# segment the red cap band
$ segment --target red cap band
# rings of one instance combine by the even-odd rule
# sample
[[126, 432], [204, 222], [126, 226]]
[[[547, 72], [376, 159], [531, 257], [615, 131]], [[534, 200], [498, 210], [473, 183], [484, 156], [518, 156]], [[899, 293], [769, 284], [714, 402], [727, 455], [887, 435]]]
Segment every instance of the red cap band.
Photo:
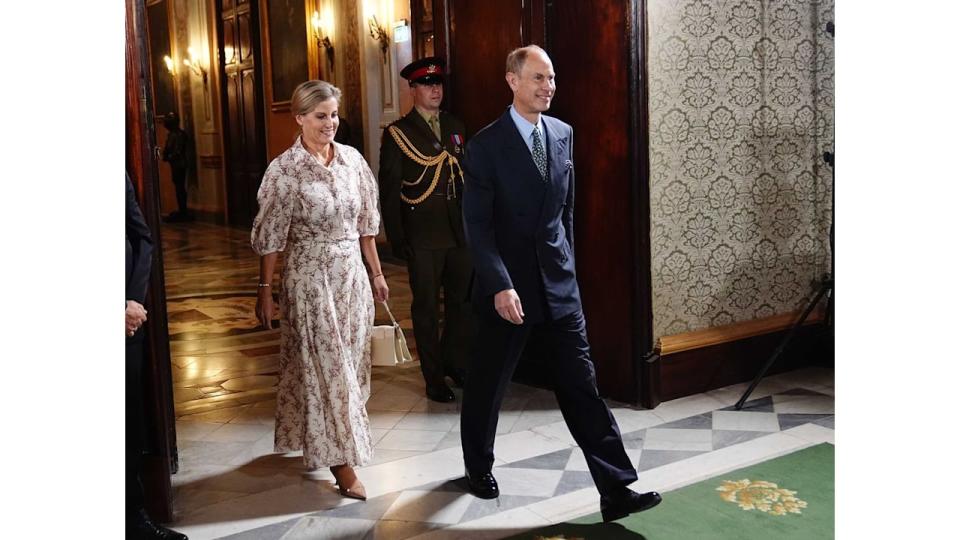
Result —
[[432, 64], [424, 67], [414, 71], [409, 75], [408, 80], [413, 81], [425, 76], [436, 75], [442, 76], [443, 72], [441, 68], [436, 65]]

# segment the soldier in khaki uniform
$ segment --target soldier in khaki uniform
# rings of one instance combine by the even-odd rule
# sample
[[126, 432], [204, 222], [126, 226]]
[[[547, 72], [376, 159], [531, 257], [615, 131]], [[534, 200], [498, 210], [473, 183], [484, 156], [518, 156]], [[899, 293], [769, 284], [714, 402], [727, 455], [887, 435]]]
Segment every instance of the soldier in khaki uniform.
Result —
[[[407, 262], [413, 298], [411, 310], [416, 343], [428, 398], [445, 403], [456, 399], [445, 380], [449, 375], [456, 386], [462, 386], [465, 362], [474, 332], [472, 314], [468, 301], [472, 267], [464, 238], [461, 209], [463, 177], [458, 161], [463, 157], [465, 128], [460, 120], [441, 110], [445, 62], [441, 58], [430, 57], [415, 61], [404, 68], [400, 74], [409, 82], [415, 105], [409, 113], [383, 131], [379, 169], [381, 208], [386, 232], [394, 254]], [[443, 325], [439, 308], [441, 289], [443, 298]]]

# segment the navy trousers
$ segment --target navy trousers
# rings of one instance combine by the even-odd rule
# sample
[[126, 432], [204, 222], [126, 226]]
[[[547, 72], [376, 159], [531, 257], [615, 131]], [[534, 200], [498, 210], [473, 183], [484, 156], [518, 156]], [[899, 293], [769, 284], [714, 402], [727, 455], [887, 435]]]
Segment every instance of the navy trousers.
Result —
[[551, 347], [551, 355], [546, 363], [553, 381], [555, 394], [564, 419], [573, 437], [584, 453], [591, 474], [601, 496], [614, 494], [637, 479], [637, 474], [624, 449], [619, 429], [611, 412], [598, 393], [594, 368], [590, 355], [583, 313], [579, 310], [569, 315], [540, 323], [515, 325], [497, 317], [479, 315], [477, 343], [466, 378], [461, 414], [461, 435], [465, 466], [473, 475], [490, 471], [494, 461], [494, 442], [499, 413], [506, 388], [512, 377], [528, 337], [534, 332], [543, 333], [544, 342]]

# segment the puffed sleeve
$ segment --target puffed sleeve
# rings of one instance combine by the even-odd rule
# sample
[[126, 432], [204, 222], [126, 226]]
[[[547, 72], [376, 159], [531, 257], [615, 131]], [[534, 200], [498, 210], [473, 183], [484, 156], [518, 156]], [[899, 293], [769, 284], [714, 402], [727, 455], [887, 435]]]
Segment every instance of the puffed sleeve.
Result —
[[294, 188], [295, 182], [294, 178], [284, 174], [275, 160], [267, 169], [262, 180], [257, 196], [259, 211], [254, 221], [251, 236], [251, 244], [254, 251], [260, 256], [284, 250], [286, 245], [294, 208], [295, 198]]
[[358, 152], [356, 161], [360, 170], [360, 187], [361, 207], [358, 215], [357, 228], [360, 236], [378, 236], [380, 223], [379, 198], [379, 189], [375, 178], [365, 159]]

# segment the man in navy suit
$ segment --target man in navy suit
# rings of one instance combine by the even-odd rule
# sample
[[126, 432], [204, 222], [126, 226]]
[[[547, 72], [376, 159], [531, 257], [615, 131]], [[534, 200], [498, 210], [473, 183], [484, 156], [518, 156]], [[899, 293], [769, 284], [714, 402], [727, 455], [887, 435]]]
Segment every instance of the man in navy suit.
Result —
[[573, 229], [574, 177], [571, 125], [540, 113], [548, 110], [555, 91], [555, 72], [546, 51], [533, 45], [511, 51], [506, 61], [506, 79], [514, 95], [513, 103], [500, 118], [477, 133], [467, 145], [464, 166], [466, 175], [463, 210], [466, 238], [473, 256], [476, 275], [472, 293], [479, 320], [477, 345], [466, 380], [461, 415], [461, 433], [467, 481], [471, 491], [480, 498], [496, 498], [500, 491], [491, 471], [494, 460], [493, 446], [501, 401], [530, 333], [543, 333], [553, 348], [550, 364], [557, 399], [566, 424], [583, 452], [599, 493], [605, 522], [656, 506], [662, 500], [656, 492], [639, 494], [627, 488], [638, 476], [624, 449], [618, 425], [598, 393], [576, 278]]
[[125, 291], [126, 375], [126, 539], [188, 540], [186, 535], [156, 524], [152, 521], [144, 508], [144, 493], [140, 478], [143, 452], [147, 449], [143, 397], [143, 373], [145, 369], [143, 350], [144, 333], [142, 326], [147, 319], [147, 312], [144, 307], [150, 275], [154, 247], [149, 228], [138, 205], [133, 185], [128, 174], [126, 178], [125, 233], [126, 238], [125, 259], [126, 286]]

